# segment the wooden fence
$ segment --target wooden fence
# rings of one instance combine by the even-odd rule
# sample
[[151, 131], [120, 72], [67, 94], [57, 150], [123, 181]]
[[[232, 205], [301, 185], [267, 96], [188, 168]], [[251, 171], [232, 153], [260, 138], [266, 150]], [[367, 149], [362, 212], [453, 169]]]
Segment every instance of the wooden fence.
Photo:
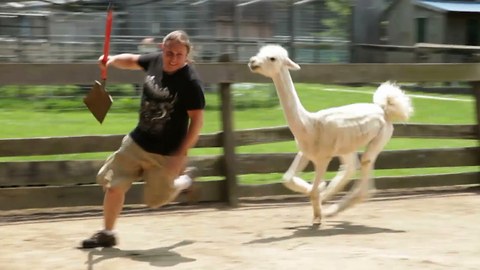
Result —
[[[239, 198], [293, 194], [280, 183], [261, 185], [238, 185], [237, 175], [259, 173], [285, 172], [296, 153], [248, 154], [236, 154], [235, 149], [239, 146], [293, 140], [292, 135], [287, 126], [245, 130], [233, 130], [233, 105], [229, 84], [247, 82], [271, 83], [269, 79], [250, 72], [244, 63], [213, 63], [196, 65], [201, 77], [207, 83], [220, 84], [222, 131], [214, 134], [202, 134], [196, 147], [217, 147], [223, 149], [223, 155], [201, 156], [190, 157], [189, 163], [200, 168], [202, 176], [217, 176], [219, 181], [202, 181], [202, 201], [225, 201], [233, 206], [237, 205]], [[480, 140], [480, 64], [329, 64], [315, 65], [302, 65], [302, 70], [291, 74], [295, 83], [366, 83], [393, 80], [401, 82], [471, 82], [476, 100], [476, 125], [443, 125], [417, 124], [395, 125], [394, 137], [423, 138], [437, 139], [442, 138]], [[103, 198], [101, 188], [94, 183], [95, 175], [104, 160], [64, 160], [58, 161], [0, 162], [0, 210], [91, 205], [101, 205]], [[8, 139], [0, 140], [0, 157], [100, 152], [116, 151], [124, 134], [44, 138]], [[90, 84], [98, 75], [98, 68], [91, 64], [0, 64], [0, 85], [13, 84], [33, 85]], [[464, 147], [460, 148], [416, 149], [381, 152], [376, 164], [376, 169], [419, 168], [465, 166], [480, 166], [480, 147]], [[376, 178], [377, 189], [480, 184], [480, 170], [475, 172]], [[109, 83], [139, 83], [143, 76], [141, 72], [110, 70]], [[142, 182], [134, 184], [127, 196], [126, 204], [142, 204]], [[335, 159], [327, 170], [336, 171], [339, 165]], [[312, 170], [311, 166], [305, 170]]]

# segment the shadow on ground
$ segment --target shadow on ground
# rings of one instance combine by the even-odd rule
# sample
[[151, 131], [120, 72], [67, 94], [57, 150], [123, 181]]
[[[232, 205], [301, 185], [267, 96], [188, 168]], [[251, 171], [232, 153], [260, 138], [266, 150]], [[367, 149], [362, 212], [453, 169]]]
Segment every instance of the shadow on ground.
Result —
[[171, 267], [183, 263], [195, 261], [196, 259], [184, 257], [178, 253], [171, 250], [173, 249], [182, 246], [193, 244], [193, 241], [185, 240], [170, 246], [143, 250], [122, 250], [117, 248], [87, 249], [84, 251], [88, 251], [88, 256], [87, 260], [88, 270], [94, 270], [94, 265], [106, 260], [117, 258], [128, 258], [135, 261], [144, 262], [148, 263], [153, 266], [160, 267]]
[[340, 221], [338, 222], [330, 222], [325, 226], [320, 227], [318, 226], [306, 226], [288, 227], [283, 229], [288, 230], [293, 230], [293, 233], [290, 235], [278, 237], [271, 237], [259, 239], [250, 241], [243, 244], [262, 244], [275, 242], [287, 240], [295, 238], [308, 237], [322, 237], [340, 235], [358, 235], [367, 234], [390, 233], [406, 233], [402, 230], [394, 230], [386, 228], [374, 227], [365, 226], [360, 224], [354, 224], [350, 222], [344, 221]]

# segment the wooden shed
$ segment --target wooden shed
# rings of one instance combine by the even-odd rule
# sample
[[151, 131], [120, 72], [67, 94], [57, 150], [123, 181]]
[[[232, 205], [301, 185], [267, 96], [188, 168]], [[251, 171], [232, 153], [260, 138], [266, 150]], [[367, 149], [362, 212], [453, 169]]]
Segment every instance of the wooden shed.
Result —
[[[409, 46], [413, 46], [417, 44], [442, 44], [442, 50], [438, 49], [435, 54], [419, 54], [418, 51], [407, 50], [389, 51], [385, 53], [385, 62], [468, 62], [472, 61], [472, 50], [475, 51], [475, 46], [480, 46], [480, 2], [476, 1], [453, 1], [431, 0], [395, 0], [383, 13], [379, 22], [381, 35], [380, 40], [386, 45]], [[451, 49], [448, 45], [454, 45]]]

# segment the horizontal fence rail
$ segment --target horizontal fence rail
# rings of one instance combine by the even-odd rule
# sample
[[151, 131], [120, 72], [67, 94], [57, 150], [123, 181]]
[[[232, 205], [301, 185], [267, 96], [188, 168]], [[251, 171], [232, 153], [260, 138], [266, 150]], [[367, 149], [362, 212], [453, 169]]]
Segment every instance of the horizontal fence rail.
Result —
[[[64, 185], [60, 186], [31, 187], [13, 188], [0, 188], [0, 210], [8, 210], [32, 208], [68, 207], [77, 206], [98, 206], [102, 205], [103, 199], [103, 194], [99, 185]], [[480, 172], [470, 172], [466, 173], [425, 175], [418, 175], [406, 177], [375, 177], [376, 189], [419, 188], [454, 185], [478, 185], [480, 176]], [[294, 193], [286, 188], [280, 183], [271, 183], [273, 184], [255, 185], [239, 185], [237, 193], [239, 198], [248, 198], [268, 196], [289, 195], [294, 195]], [[217, 202], [226, 200], [225, 187], [225, 181], [202, 181], [202, 193], [199, 200], [203, 202]], [[143, 183], [134, 183], [126, 198], [125, 204], [141, 204], [143, 201]], [[186, 198], [181, 195], [176, 202], [185, 202]]]
[[[25, 186], [60, 185], [94, 184], [96, 173], [104, 161], [100, 160], [64, 160], [60, 161], [5, 162], [0, 163], [0, 187]], [[385, 151], [380, 154], [375, 165], [375, 169], [394, 169], [469, 166], [479, 165], [480, 147], [465, 147], [463, 148], [431, 149], [397, 150]], [[248, 174], [282, 173], [288, 168], [296, 153], [267, 153], [263, 154], [236, 154], [237, 173], [241, 175]], [[209, 156], [199, 156], [191, 157], [189, 161], [190, 165], [198, 167], [202, 176], [223, 176], [222, 161], [222, 156], [213, 155]], [[339, 165], [338, 160], [334, 159], [328, 166], [328, 171], [337, 171]], [[313, 171], [312, 163], [304, 171]]]
[[[0, 157], [48, 155], [101, 152], [108, 152], [116, 150], [120, 144], [122, 139], [125, 135], [120, 135], [71, 136], [65, 137], [20, 138], [12, 139], [0, 139]], [[395, 124], [393, 137], [416, 138], [470, 139], [474, 140], [478, 140], [478, 127], [475, 125], [444, 125], [422, 124]], [[287, 126], [241, 130], [234, 132], [236, 146], [242, 146], [287, 141], [294, 138], [291, 132]], [[213, 134], [202, 134], [195, 147], [197, 148], [222, 147], [221, 132]]]

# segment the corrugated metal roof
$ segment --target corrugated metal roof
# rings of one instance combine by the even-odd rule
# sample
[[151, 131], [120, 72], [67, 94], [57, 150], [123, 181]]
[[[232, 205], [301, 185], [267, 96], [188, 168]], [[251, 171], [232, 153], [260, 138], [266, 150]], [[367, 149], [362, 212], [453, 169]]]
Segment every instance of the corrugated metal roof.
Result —
[[422, 1], [417, 1], [417, 3], [425, 7], [441, 11], [448, 12], [465, 12], [480, 13], [480, 2], [465, 2], [443, 1], [431, 1], [426, 0]]

